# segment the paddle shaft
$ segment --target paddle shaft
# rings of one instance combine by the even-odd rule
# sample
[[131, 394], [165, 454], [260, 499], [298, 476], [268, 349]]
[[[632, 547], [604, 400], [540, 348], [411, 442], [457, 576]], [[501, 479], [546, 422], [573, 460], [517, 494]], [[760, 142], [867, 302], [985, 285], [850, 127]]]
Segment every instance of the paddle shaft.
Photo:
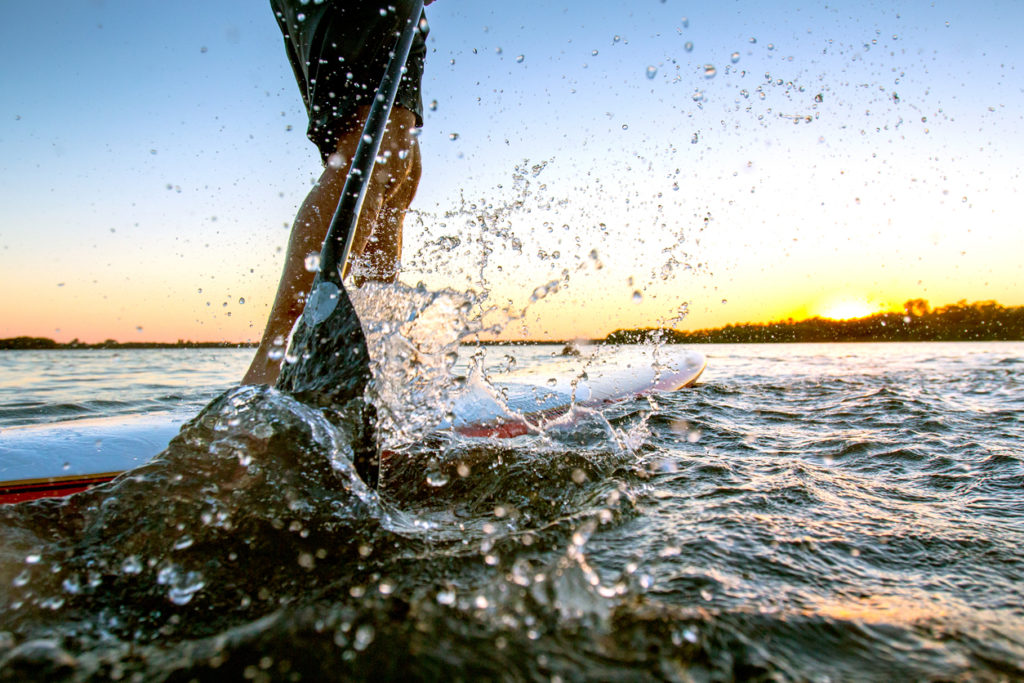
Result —
[[323, 279], [335, 280], [340, 287], [356, 232], [361, 209], [397, 91], [400, 83], [423, 8], [423, 0], [415, 0], [398, 39], [386, 70], [372, 104], [346, 179], [338, 206], [333, 216], [321, 252], [320, 267], [314, 287]]

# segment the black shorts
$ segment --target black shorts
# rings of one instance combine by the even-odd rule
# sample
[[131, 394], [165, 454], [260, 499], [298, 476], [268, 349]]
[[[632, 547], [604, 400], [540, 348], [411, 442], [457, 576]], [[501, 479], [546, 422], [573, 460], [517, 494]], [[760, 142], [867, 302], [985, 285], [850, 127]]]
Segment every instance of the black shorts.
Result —
[[[317, 146], [325, 163], [329, 155], [335, 151], [342, 133], [353, 125], [359, 107], [371, 104], [412, 4], [410, 0], [328, 0], [324, 2], [289, 0], [269, 0], [284, 37], [286, 51], [296, 77], [309, 118], [308, 136]], [[416, 116], [417, 126], [422, 126], [423, 108], [421, 90], [427, 28], [425, 18], [421, 14], [420, 29], [416, 34], [394, 104], [412, 111]]]

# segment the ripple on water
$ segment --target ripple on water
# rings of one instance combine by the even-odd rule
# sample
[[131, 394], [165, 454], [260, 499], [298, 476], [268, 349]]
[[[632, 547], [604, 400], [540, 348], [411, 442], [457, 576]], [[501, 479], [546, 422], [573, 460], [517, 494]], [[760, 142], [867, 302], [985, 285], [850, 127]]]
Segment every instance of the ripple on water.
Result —
[[[539, 432], [503, 442], [429, 436], [404, 443], [390, 458], [381, 499], [363, 488], [345, 458], [350, 439], [343, 416], [327, 416], [269, 390], [228, 391], [190, 425], [160, 459], [102, 489], [67, 499], [0, 509], [0, 677], [62, 670], [71, 680], [229, 678], [346, 678], [699, 679], [845, 680], [851, 671], [899, 680], [1022, 678], [1024, 655], [1020, 586], [1024, 580], [1024, 467], [1017, 448], [1024, 436], [1019, 386], [969, 394], [951, 382], [1020, 352], [1020, 346], [829, 346], [796, 345], [728, 354], [704, 384], [648, 402], [637, 400], [602, 413], [577, 432]], [[521, 367], [547, 350], [515, 350]]]

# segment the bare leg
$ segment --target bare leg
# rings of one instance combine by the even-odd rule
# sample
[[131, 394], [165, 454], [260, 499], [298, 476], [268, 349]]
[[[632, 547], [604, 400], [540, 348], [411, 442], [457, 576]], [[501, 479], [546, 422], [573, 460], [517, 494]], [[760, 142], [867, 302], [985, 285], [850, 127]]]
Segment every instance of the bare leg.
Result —
[[[358, 122], [342, 136], [337, 149], [342, 161], [338, 169], [328, 165], [300, 207], [293, 225], [282, 275], [266, 328], [254, 358], [243, 379], [243, 384], [273, 384], [280, 371], [281, 357], [272, 350], [283, 350], [286, 339], [303, 308], [305, 295], [312, 285], [315, 274], [305, 268], [305, 259], [311, 253], [318, 254], [338, 203], [348, 166], [358, 145], [368, 108], [360, 109]], [[394, 279], [400, 257], [402, 216], [412, 200], [419, 177], [419, 154], [416, 140], [409, 132], [415, 123], [414, 114], [397, 106], [392, 112], [380, 152], [391, 150], [389, 163], [375, 167], [360, 216], [352, 251], [352, 258], [361, 257], [371, 234], [379, 231], [378, 241], [391, 249], [389, 262], [396, 265], [389, 278]], [[398, 216], [386, 221], [379, 221], [379, 215]], [[394, 230], [399, 232], [397, 239], [389, 233]]]
[[415, 137], [409, 133], [415, 125], [415, 115], [406, 109], [396, 109], [392, 114], [388, 130], [382, 142], [380, 155], [387, 157], [387, 163], [375, 165], [371, 185], [364, 200], [362, 217], [373, 220], [361, 220], [352, 247], [352, 258], [361, 260], [368, 280], [392, 282], [396, 279], [401, 259], [403, 220], [416, 192], [421, 173], [421, 164], [419, 148]]
[[415, 144], [409, 152], [413, 163], [398, 170], [405, 172], [403, 176], [396, 177], [389, 187], [377, 213], [377, 220], [370, 238], [366, 243], [361, 253], [365, 268], [371, 274], [371, 278], [389, 282], [394, 281], [400, 268], [402, 250], [403, 224], [406, 213], [414, 197], [418, 184], [421, 171], [419, 149]]

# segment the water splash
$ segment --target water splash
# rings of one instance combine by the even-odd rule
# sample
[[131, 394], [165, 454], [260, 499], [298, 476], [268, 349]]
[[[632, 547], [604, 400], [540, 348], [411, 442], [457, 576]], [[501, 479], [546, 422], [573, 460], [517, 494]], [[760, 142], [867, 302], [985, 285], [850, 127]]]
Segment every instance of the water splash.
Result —
[[369, 283], [351, 295], [365, 330], [374, 380], [371, 399], [377, 405], [377, 426], [381, 448], [394, 449], [419, 441], [431, 432], [451, 409], [453, 392], [459, 385], [459, 380], [452, 372], [461, 342], [482, 332], [481, 320], [473, 314], [480, 302], [470, 293], [461, 293], [450, 290], [432, 292], [423, 287]]

